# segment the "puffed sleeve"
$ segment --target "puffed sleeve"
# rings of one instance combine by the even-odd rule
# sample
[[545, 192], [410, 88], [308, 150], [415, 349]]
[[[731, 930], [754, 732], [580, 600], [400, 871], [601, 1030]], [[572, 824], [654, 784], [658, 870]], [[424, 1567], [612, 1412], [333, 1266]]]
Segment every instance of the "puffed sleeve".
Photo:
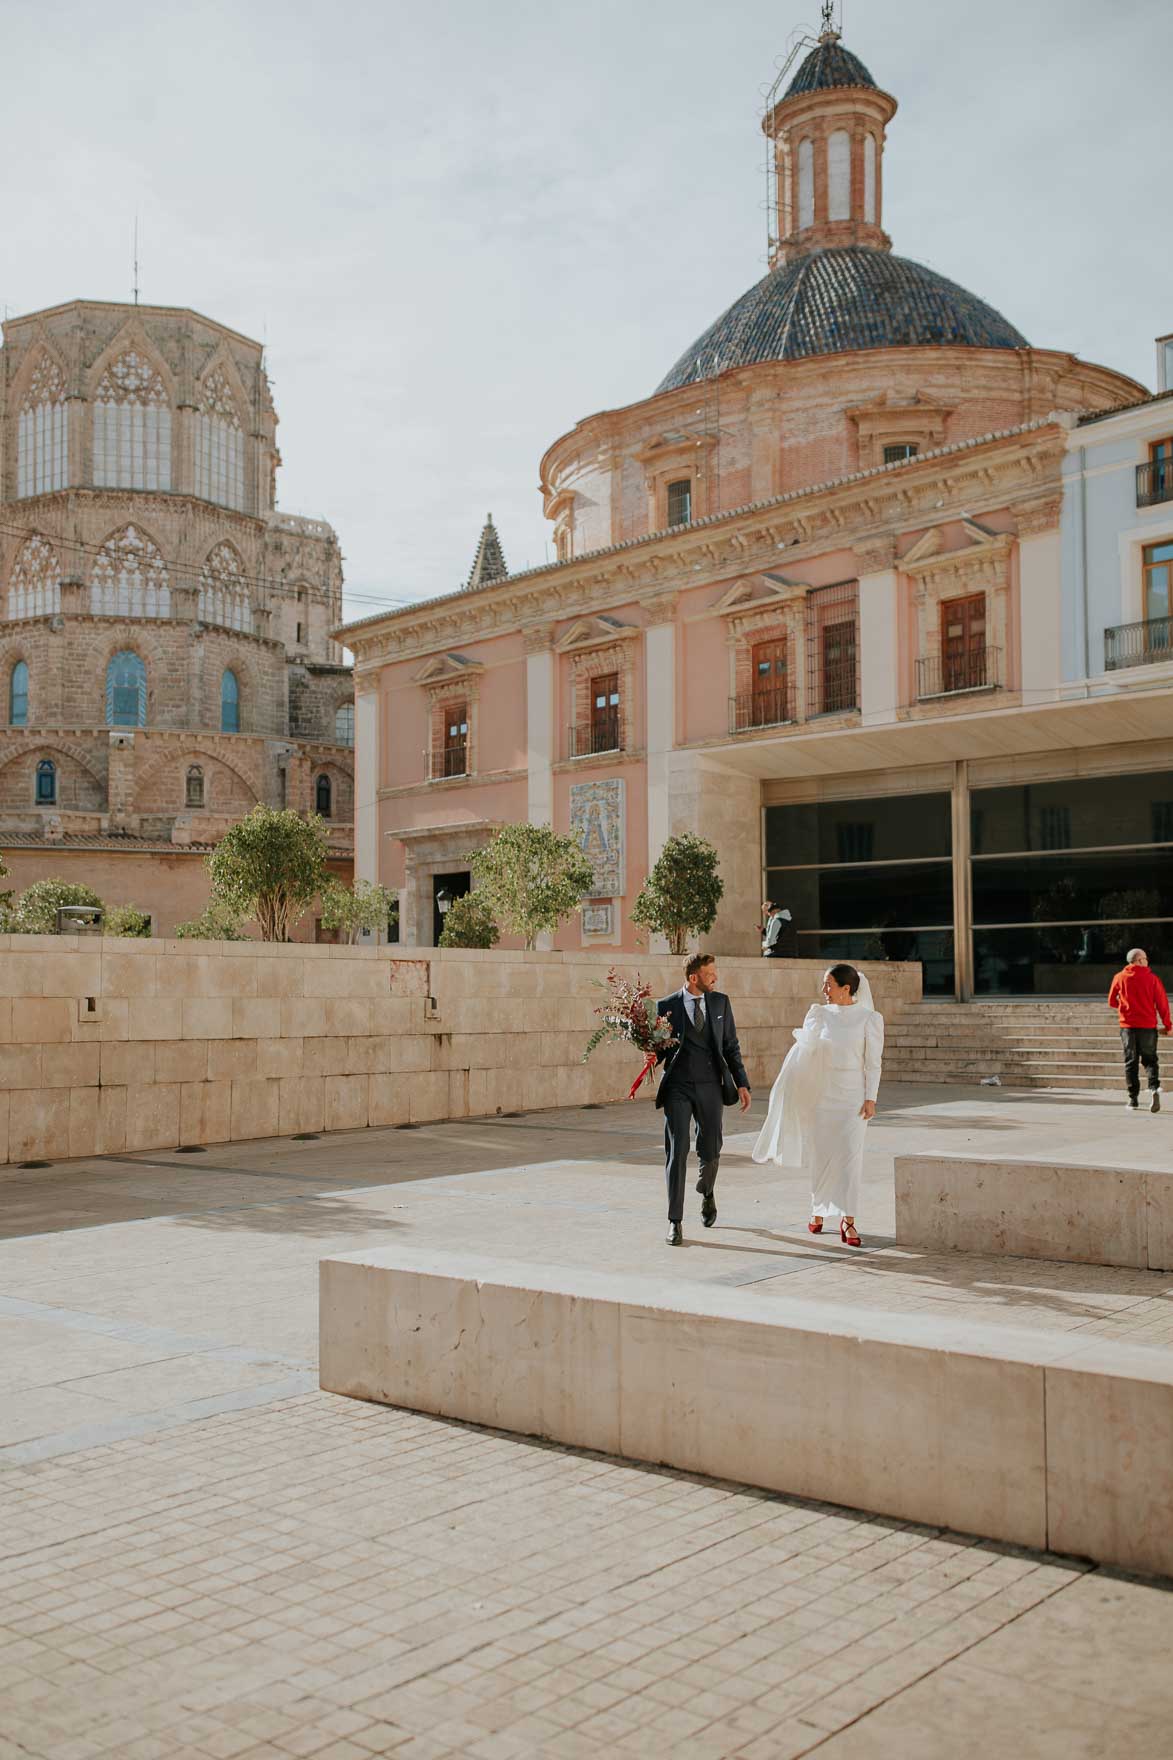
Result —
[[822, 1020], [822, 1004], [811, 1004], [803, 1023], [803, 1030], [820, 1027]]
[[872, 1101], [877, 1100], [880, 1081], [884, 1038], [884, 1021], [880, 1014], [873, 1011], [865, 1024], [864, 1063], [865, 1099]]

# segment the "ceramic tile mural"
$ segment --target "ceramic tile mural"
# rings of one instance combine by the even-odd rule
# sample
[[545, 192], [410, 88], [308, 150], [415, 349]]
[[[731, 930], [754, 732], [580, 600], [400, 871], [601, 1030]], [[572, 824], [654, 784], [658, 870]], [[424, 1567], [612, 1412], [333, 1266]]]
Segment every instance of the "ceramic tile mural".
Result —
[[594, 894], [601, 898], [622, 896], [624, 892], [624, 781], [620, 779], [572, 784], [570, 790], [570, 828], [595, 868]]

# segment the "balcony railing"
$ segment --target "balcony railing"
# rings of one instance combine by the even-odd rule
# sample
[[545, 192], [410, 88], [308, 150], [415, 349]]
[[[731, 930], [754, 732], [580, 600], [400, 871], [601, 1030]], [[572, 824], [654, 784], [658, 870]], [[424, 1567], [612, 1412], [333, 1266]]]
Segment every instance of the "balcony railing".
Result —
[[428, 781], [434, 781], [464, 776], [468, 774], [468, 751], [467, 742], [434, 750], [429, 754], [428, 773]]
[[1142, 463], [1136, 467], [1136, 504], [1138, 508], [1173, 501], [1173, 459], [1163, 457]]
[[1164, 617], [1105, 629], [1105, 670], [1114, 670], [1157, 663], [1173, 661], [1173, 617]]
[[1002, 688], [1002, 651], [998, 648], [986, 647], [950, 656], [931, 656], [917, 660], [917, 700], [921, 702], [946, 697]]
[[784, 725], [795, 720], [792, 688], [788, 684], [763, 690], [756, 690], [730, 698], [730, 732], [735, 733]]
[[624, 749], [624, 732], [622, 716], [617, 709], [595, 717], [589, 722], [569, 727], [567, 731], [567, 756], [571, 759], [618, 752]]

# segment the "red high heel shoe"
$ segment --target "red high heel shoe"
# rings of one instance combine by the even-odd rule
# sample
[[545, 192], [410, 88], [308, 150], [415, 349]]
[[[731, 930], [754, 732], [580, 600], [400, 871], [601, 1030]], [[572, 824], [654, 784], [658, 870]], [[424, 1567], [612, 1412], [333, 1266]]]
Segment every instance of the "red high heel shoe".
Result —
[[817, 1217], [807, 1222], [808, 1231], [815, 1235], [820, 1234], [823, 1230], [823, 1217]]
[[841, 1218], [840, 1225], [840, 1236], [842, 1244], [852, 1247], [862, 1247], [862, 1240], [853, 1225], [849, 1233], [846, 1218]]

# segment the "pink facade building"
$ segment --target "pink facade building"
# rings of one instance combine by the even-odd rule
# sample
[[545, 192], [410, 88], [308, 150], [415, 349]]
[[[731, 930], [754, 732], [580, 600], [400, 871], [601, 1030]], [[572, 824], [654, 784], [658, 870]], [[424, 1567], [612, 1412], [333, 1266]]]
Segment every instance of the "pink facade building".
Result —
[[650, 864], [671, 832], [696, 830], [719, 847], [726, 893], [712, 942], [725, 952], [753, 952], [762, 897], [784, 895], [802, 954], [923, 959], [928, 992], [967, 995], [980, 988], [966, 885], [975, 799], [1085, 738], [1062, 710], [1060, 528], [1064, 460], [1074, 419], [1145, 395], [1132, 379], [1030, 343], [994, 309], [933, 271], [895, 255], [883, 226], [884, 140], [897, 104], [827, 29], [763, 119], [775, 160], [771, 270], [691, 345], [649, 398], [587, 417], [546, 450], [540, 481], [559, 561], [511, 577], [490, 520], [466, 590], [349, 626], [339, 635], [356, 655], [356, 862], [358, 874], [400, 888], [402, 940], [430, 945], [447, 896], [468, 886], [466, 855], [502, 823], [526, 818], [578, 834], [595, 866], [595, 890], [556, 944], [635, 949], [630, 907]]

